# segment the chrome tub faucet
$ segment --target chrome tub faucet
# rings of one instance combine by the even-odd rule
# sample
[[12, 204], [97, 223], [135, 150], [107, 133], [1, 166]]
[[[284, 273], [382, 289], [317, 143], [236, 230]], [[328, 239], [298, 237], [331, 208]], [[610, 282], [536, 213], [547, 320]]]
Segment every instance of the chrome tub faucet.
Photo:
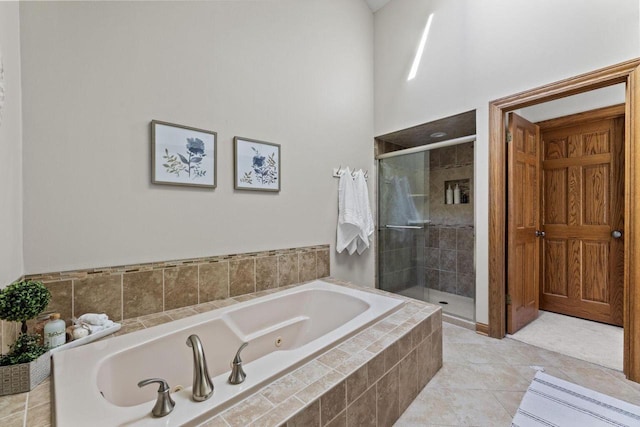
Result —
[[209, 375], [205, 356], [202, 344], [198, 336], [193, 334], [188, 337], [186, 344], [193, 349], [193, 353], [194, 367], [193, 376], [192, 399], [198, 402], [205, 401], [213, 395], [214, 389], [214, 385]]

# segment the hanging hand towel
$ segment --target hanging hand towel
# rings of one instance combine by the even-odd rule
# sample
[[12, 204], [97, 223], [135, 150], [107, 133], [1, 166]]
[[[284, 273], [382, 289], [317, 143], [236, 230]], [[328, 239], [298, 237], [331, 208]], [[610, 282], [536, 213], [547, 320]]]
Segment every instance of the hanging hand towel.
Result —
[[[336, 249], [339, 254], [346, 248], [350, 247], [358, 236], [362, 227], [360, 217], [358, 213], [358, 205], [355, 190], [355, 185], [348, 167], [342, 174], [339, 179], [338, 198], [338, 209], [337, 236]], [[350, 254], [354, 252], [349, 250]]]
[[374, 224], [370, 207], [367, 183], [362, 170], [356, 171], [355, 182], [355, 186], [359, 208], [358, 210], [362, 225], [360, 232], [357, 239], [357, 252], [361, 255], [370, 245], [370, 237], [374, 231]]

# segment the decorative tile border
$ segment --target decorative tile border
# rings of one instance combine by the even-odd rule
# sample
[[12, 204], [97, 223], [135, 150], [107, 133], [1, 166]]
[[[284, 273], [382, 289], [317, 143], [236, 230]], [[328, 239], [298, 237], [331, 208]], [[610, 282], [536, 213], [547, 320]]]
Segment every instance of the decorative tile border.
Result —
[[[172, 261], [26, 275], [23, 279], [40, 280], [51, 292], [53, 298], [44, 312], [60, 312], [62, 318], [68, 322], [73, 316], [77, 317], [88, 312], [106, 313], [110, 319], [119, 322], [128, 319], [157, 314], [171, 310], [282, 287], [331, 275], [329, 245], [316, 245], [307, 247], [215, 256]], [[0, 352], [6, 353], [18, 335], [14, 322], [1, 321], [0, 326]], [[30, 330], [33, 325], [32, 320], [28, 323]]]
[[[442, 316], [440, 307], [374, 289], [366, 288], [329, 278], [323, 279], [339, 285], [406, 300], [404, 307], [292, 372], [267, 385], [236, 405], [227, 409], [202, 425], [207, 427], [260, 426], [315, 426], [360, 425], [383, 426], [392, 425], [442, 366]], [[122, 329], [112, 336], [121, 335], [276, 292], [300, 284], [296, 284], [231, 298], [217, 300], [155, 314], [124, 320]], [[51, 426], [49, 384], [48, 380], [29, 394], [29, 409], [25, 406], [15, 409], [16, 413], [26, 414], [28, 420], [37, 415], [38, 423], [26, 425]], [[14, 395], [0, 397], [0, 407], [16, 399]]]

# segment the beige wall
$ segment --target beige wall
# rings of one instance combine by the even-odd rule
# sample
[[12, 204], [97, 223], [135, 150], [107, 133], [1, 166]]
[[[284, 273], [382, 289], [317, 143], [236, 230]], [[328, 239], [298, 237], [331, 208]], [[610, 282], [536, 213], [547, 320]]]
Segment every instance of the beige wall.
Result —
[[[375, 14], [375, 135], [383, 134], [473, 109], [477, 109], [477, 135], [474, 172], [476, 243], [476, 321], [486, 323], [488, 318], [488, 104], [491, 100], [640, 56], [640, 36], [639, 5], [637, 0], [565, 0], [560, 2], [553, 0], [482, 0], [393, 0]], [[430, 13], [435, 13], [417, 77], [408, 83], [407, 78], [414, 54]]]
[[22, 189], [23, 185], [22, 172], [22, 136], [20, 54], [20, 37], [19, 8], [17, 2], [0, 2], [0, 56], [4, 71], [4, 104], [0, 112], [0, 157], [1, 161], [0, 176], [0, 288], [4, 287], [23, 274]]
[[[25, 196], [24, 201], [25, 272], [31, 274], [49, 271], [166, 260], [331, 243], [333, 276], [372, 286], [374, 279], [374, 252], [350, 258], [334, 256], [337, 182], [332, 176], [332, 167], [348, 166], [373, 170], [373, 17], [363, 0], [273, 1], [155, 2], [24, 2], [20, 3], [23, 71]], [[150, 185], [149, 123], [152, 118], [218, 132], [218, 187], [214, 190]], [[279, 194], [233, 191], [233, 136], [237, 135], [282, 144], [282, 190]]]

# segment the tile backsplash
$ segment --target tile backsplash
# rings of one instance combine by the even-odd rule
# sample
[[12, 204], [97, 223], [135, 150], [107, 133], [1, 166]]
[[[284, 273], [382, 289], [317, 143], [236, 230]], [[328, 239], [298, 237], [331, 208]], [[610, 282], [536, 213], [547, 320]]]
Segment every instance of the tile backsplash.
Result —
[[[45, 312], [60, 312], [62, 318], [68, 321], [71, 317], [90, 312], [106, 313], [111, 320], [118, 321], [176, 309], [216, 300], [228, 298], [330, 276], [329, 245], [316, 246], [161, 262], [48, 273], [25, 276], [25, 279], [42, 281], [52, 294], [52, 299]], [[3, 321], [0, 328], [1, 350], [5, 354], [17, 336], [19, 326], [14, 322]]]

